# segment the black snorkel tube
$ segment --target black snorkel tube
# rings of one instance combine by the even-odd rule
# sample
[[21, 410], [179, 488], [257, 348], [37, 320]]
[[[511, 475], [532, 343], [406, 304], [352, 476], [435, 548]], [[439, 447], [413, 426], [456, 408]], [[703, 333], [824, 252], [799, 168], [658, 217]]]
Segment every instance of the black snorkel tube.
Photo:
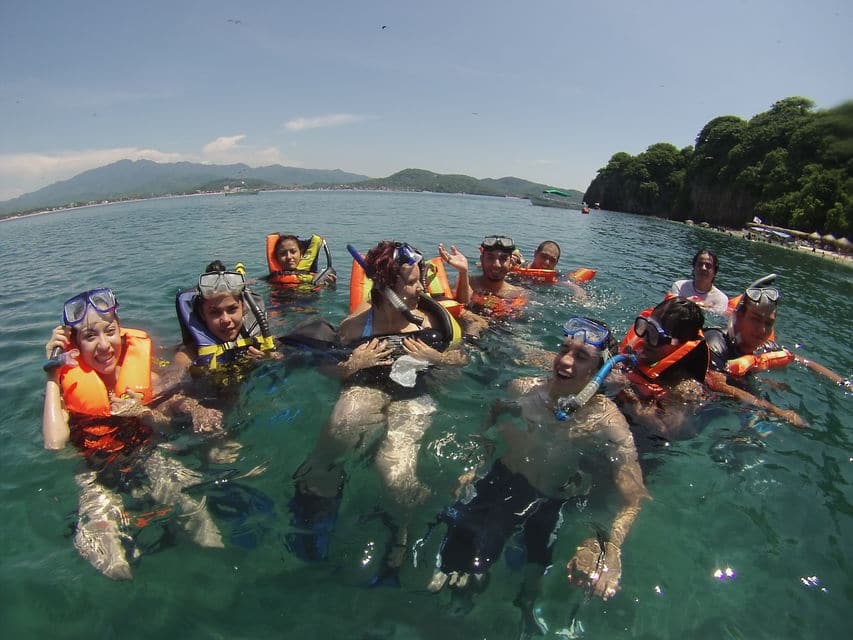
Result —
[[[393, 290], [388, 287], [381, 288], [377, 286], [377, 290], [381, 292], [388, 300], [394, 308], [404, 315], [405, 318], [417, 326], [421, 326], [423, 322], [423, 318], [415, 316], [405, 303], [399, 297]], [[346, 245], [348, 251], [356, 262], [361, 266], [367, 276], [371, 278], [375, 283], [374, 275], [362, 256], [351, 243]]]
[[556, 400], [555, 417], [559, 420], [564, 421], [568, 419], [572, 413], [576, 411], [587, 403], [596, 393], [616, 364], [627, 361], [634, 367], [637, 363], [637, 357], [632, 353], [630, 354], [620, 354], [609, 358], [591, 380], [578, 394], [574, 394], [559, 398]]
[[[249, 307], [256, 319], [263, 339], [263, 349], [270, 350], [276, 348], [272, 337], [266, 312], [260, 308], [248, 287], [244, 287], [242, 294], [242, 298]], [[237, 263], [234, 270], [245, 277], [246, 269], [243, 263]]]
[[332, 259], [326, 242], [323, 239], [322, 247], [326, 257], [326, 267], [313, 278], [312, 284], [316, 286], [325, 285], [331, 276], [336, 275], [336, 272], [332, 265]]
[[44, 362], [42, 369], [47, 372], [65, 365], [66, 359], [62, 348], [57, 346], [52, 350], [50, 358]]

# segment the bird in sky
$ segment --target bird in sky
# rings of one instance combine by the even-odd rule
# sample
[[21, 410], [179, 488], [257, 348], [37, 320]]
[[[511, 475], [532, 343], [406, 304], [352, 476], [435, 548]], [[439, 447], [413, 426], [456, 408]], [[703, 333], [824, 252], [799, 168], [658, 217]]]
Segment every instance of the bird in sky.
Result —
[[228, 22], [235, 24], [235, 25], [242, 24], [242, 20], [238, 19], [227, 19], [227, 23]]

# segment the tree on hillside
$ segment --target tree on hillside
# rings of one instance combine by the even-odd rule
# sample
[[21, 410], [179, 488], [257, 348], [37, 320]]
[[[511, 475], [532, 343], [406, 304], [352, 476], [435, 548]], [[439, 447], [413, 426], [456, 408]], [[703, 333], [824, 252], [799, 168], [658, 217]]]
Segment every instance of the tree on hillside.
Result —
[[789, 97], [774, 103], [771, 108], [747, 121], [735, 116], [721, 116], [709, 121], [700, 131], [694, 148], [677, 149], [669, 143], [655, 143], [636, 157], [621, 151], [613, 155], [606, 167], [600, 170], [585, 194], [587, 202], [600, 202], [607, 208], [683, 219], [689, 217], [729, 226], [740, 226], [757, 214], [770, 224], [843, 236], [851, 233], [853, 185], [853, 101], [827, 111], [815, 112], [813, 101], [802, 97]]

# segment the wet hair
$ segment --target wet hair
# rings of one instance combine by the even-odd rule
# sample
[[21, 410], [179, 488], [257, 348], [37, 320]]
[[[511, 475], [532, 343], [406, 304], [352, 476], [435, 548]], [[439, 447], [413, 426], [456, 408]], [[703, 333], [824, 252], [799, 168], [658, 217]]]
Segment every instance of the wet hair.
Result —
[[681, 341], [693, 340], [697, 338], [704, 324], [704, 315], [700, 307], [693, 301], [680, 297], [672, 297], [665, 300], [654, 308], [651, 315], [667, 332], [672, 337]]
[[227, 271], [225, 264], [219, 260], [215, 260], [206, 265], [204, 273], [221, 273]]
[[715, 252], [710, 249], [704, 248], [697, 251], [692, 260], [692, 265], [694, 269], [698, 260], [703, 254], [707, 254], [710, 258], [712, 262], [713, 268], [714, 276], [716, 276], [718, 269], [718, 258]]
[[371, 274], [371, 278], [379, 290], [388, 287], [392, 287], [396, 278], [400, 273], [401, 267], [394, 259], [394, 252], [399, 243], [393, 241], [383, 240], [375, 247], [369, 250], [365, 258], [365, 262]]
[[277, 256], [281, 247], [285, 241], [291, 241], [295, 242], [300, 252], [300, 256], [303, 252], [302, 243], [296, 235], [281, 235], [276, 242], [274, 249], [273, 254]]
[[556, 241], [550, 240], [546, 240], [542, 242], [537, 246], [536, 253], [540, 252], [549, 245], [553, 245], [557, 251], [557, 261], [561, 256], [561, 250], [560, 245]]

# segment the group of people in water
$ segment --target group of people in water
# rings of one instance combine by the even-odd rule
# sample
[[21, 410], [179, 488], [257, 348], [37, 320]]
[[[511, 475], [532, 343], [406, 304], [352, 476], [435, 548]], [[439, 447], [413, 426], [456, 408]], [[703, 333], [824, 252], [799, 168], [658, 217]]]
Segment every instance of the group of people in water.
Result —
[[[210, 372], [243, 368], [260, 358], [284, 358], [287, 345], [299, 345], [330, 356], [333, 365], [323, 369], [341, 381], [341, 391], [311, 453], [295, 473], [287, 547], [306, 562], [327, 560], [347, 478], [346, 465], [356, 451], [375, 450], [374, 463], [387, 494], [386, 510], [394, 529], [375, 584], [396, 584], [411, 545], [409, 526], [413, 514], [431, 495], [417, 472], [418, 451], [439, 407], [429, 392], [430, 369], [466, 367], [469, 351], [494, 323], [510, 324], [525, 312], [532, 282], [557, 283], [582, 299], [589, 270], [566, 277], [556, 270], [561, 250], [554, 240], [541, 243], [527, 264], [510, 236], [485, 236], [479, 248], [481, 273], [470, 276], [468, 258], [454, 246], [438, 245], [438, 257], [430, 259], [408, 243], [383, 240], [363, 255], [350, 247], [356, 266], [350, 288], [350, 314], [336, 327], [312, 318], [278, 340], [272, 335], [263, 300], [247, 285], [242, 264], [230, 270], [216, 260], [198, 277], [197, 286], [176, 295], [176, 312], [182, 328], [182, 344], [165, 370], [154, 372], [150, 337], [143, 331], [121, 326], [115, 292], [105, 288], [79, 293], [65, 302], [61, 322], [48, 339], [43, 427], [45, 448], [60, 449], [73, 442], [85, 460], [76, 478], [81, 491], [74, 545], [104, 576], [129, 580], [135, 558], [123, 495], [176, 509], [176, 521], [200, 546], [223, 547], [222, 536], [204, 501], [193, 488], [205, 483], [201, 475], [167, 453], [161, 445], [175, 428], [227, 442], [222, 407], [210, 406], [193, 396], [191, 381]], [[676, 282], [665, 300], [639, 313], [621, 342], [601, 320], [571, 317], [562, 325], [559, 351], [550, 355], [547, 375], [512, 380], [505, 399], [485, 408], [484, 430], [503, 440], [503, 456], [460, 477], [460, 500], [442, 510], [438, 520], [447, 524], [429, 589], [473, 592], [484, 587], [488, 572], [512, 536], [521, 535], [526, 553], [525, 574], [517, 603], [529, 616], [544, 570], [550, 564], [564, 504], [609, 481], [615, 487], [620, 503], [608, 527], [580, 543], [565, 565], [568, 580], [607, 600], [620, 590], [624, 544], [648, 494], [640, 465], [639, 440], [650, 436], [672, 440], [695, 436], [697, 410], [715, 391], [767, 411], [800, 428], [807, 424], [795, 411], [778, 408], [750, 391], [749, 374], [798, 360], [837, 383], [850, 385], [831, 370], [791, 354], [772, 340], [780, 293], [769, 277], [755, 282], [731, 302], [713, 283], [719, 267], [715, 252], [702, 248], [693, 258], [693, 278]], [[272, 233], [266, 238], [270, 283], [314, 290], [337, 283], [335, 269], [318, 267], [328, 250], [320, 235], [306, 239]], [[724, 328], [707, 328], [704, 312], [730, 316]], [[456, 285], [451, 289], [444, 265], [456, 270]]]

